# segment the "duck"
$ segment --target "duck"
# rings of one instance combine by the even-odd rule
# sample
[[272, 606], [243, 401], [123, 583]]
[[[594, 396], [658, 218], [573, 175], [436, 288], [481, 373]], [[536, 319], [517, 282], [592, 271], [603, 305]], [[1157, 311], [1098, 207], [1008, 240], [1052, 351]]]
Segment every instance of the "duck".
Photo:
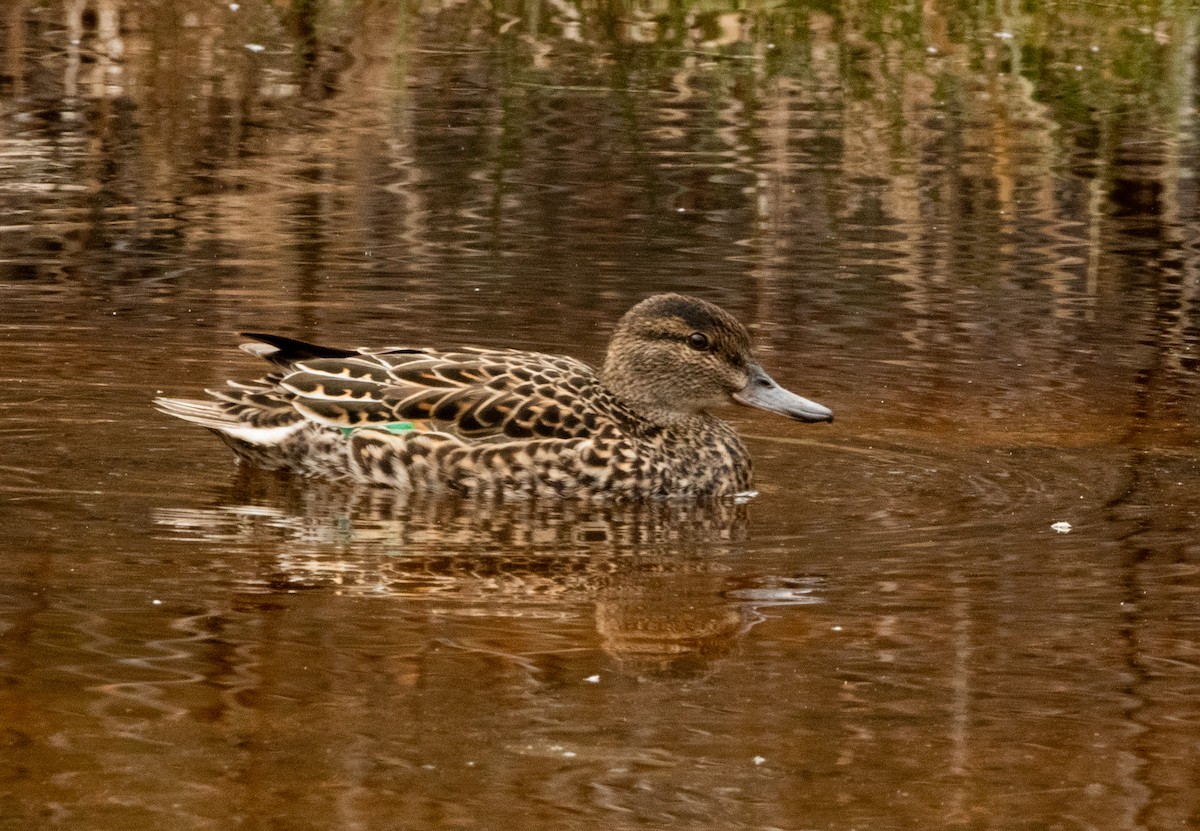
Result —
[[567, 497], [629, 499], [733, 497], [754, 492], [750, 452], [730, 424], [711, 411], [728, 403], [762, 409], [802, 423], [831, 422], [832, 410], [779, 386], [755, 359], [748, 330], [732, 315], [704, 299], [670, 293], [650, 296], [633, 306], [617, 323], [599, 369], [575, 358], [514, 349], [465, 347], [446, 350], [401, 346], [337, 349], [274, 334], [244, 333], [243, 350], [272, 364], [272, 372], [253, 382], [229, 381], [227, 388], [206, 390], [207, 399], [156, 398], [157, 410], [213, 431], [245, 462], [266, 469], [415, 491], [503, 497]]

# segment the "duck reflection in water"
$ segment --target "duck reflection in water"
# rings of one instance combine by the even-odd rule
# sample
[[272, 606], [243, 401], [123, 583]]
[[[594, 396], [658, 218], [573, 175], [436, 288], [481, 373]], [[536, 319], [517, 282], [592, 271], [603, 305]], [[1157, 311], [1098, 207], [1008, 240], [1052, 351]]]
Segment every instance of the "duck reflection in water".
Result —
[[[440, 613], [554, 619], [575, 617], [590, 605], [601, 646], [625, 671], [648, 677], [679, 677], [708, 672], [759, 619], [759, 603], [746, 599], [746, 591], [774, 579], [736, 573], [734, 556], [747, 534], [749, 506], [729, 500], [644, 500], [635, 502], [568, 500], [483, 500], [442, 493], [410, 493], [349, 483], [309, 481], [247, 467], [210, 508], [158, 509], [155, 519], [175, 537], [188, 537], [238, 552], [228, 557], [246, 598], [305, 590], [419, 602], [446, 601]], [[816, 602], [810, 589], [801, 602]]]
[[405, 491], [441, 491], [475, 495], [616, 497], [728, 497], [752, 490], [750, 456], [738, 435], [709, 410], [732, 401], [807, 422], [832, 421], [830, 409], [781, 388], [754, 359], [747, 329], [724, 310], [697, 298], [665, 293], [643, 300], [621, 318], [610, 341], [603, 367], [599, 371], [573, 358], [504, 349], [439, 350], [403, 347], [347, 350], [324, 347], [273, 335], [248, 334], [257, 341], [242, 348], [273, 363], [278, 370], [258, 381], [210, 391], [210, 400], [157, 399], [161, 411], [213, 430], [245, 460], [267, 469], [286, 469], [312, 476], [386, 485]]

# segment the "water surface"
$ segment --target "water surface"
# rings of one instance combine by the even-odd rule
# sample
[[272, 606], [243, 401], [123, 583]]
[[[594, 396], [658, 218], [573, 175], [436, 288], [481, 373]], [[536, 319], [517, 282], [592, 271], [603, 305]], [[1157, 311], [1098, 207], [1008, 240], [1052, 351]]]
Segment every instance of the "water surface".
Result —
[[[0, 507], [8, 542], [0, 561], [0, 828], [191, 828], [1186, 829], [1199, 827], [1200, 351], [1196, 115], [1197, 11], [1192, 4], [795, 4], [275, 3], [12, 1], [0, 13], [0, 411]], [[647, 293], [684, 290], [722, 304], [751, 326], [761, 360], [781, 383], [836, 410], [834, 425], [802, 425], [731, 409], [755, 456], [758, 497], [744, 505], [522, 503], [486, 507], [239, 471], [220, 441], [152, 411], [155, 394], [183, 395], [259, 372], [235, 332], [267, 330], [335, 344], [503, 344], [601, 360], [612, 322]]]

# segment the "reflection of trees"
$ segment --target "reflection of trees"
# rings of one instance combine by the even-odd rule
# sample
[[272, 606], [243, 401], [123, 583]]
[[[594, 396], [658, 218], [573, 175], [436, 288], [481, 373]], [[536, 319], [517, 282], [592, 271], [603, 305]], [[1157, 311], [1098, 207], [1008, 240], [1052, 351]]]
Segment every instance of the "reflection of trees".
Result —
[[[579, 183], [648, 176], [621, 198], [669, 200], [662, 204], [624, 204], [623, 209], [684, 208], [733, 225], [743, 238], [779, 245], [779, 219], [830, 212], [839, 225], [959, 219], [964, 210], [996, 213], [995, 237], [1013, 234], [1032, 187], [1050, 188], [1057, 165], [1094, 170], [1113, 162], [1122, 129], [1153, 121], [1175, 127], [1190, 97], [1194, 26], [1187, 15], [1158, 16], [1114, 6], [1079, 20], [1042, 7], [1019, 13], [981, 13], [974, 4], [928, 3], [921, 13], [862, 3], [840, 4], [837, 11], [750, 9], [737, 12], [711, 5], [454, 4], [411, 11], [389, 2], [246, 4], [236, 12], [213, 3], [127, 4], [112, 0], [72, 0], [59, 10], [71, 47], [57, 61], [64, 71], [58, 90], [24, 56], [50, 43], [54, 9], [15, 4], [7, 15], [10, 73], [17, 92], [125, 102], [133, 109], [86, 112], [93, 124], [135, 117], [140, 164], [128, 173], [143, 199], [204, 198], [204, 184], [234, 244], [287, 243], [289, 213], [302, 206], [337, 221], [334, 208], [394, 212], [428, 237], [447, 216], [378, 195], [393, 169], [391, 194], [408, 197], [443, 164], [461, 169], [455, 216], [476, 216], [485, 248], [505, 248], [510, 213], [525, 203], [546, 202], [547, 221], [560, 218], [561, 193], [541, 186], [547, 159], [576, 165], [602, 162], [576, 150], [624, 150], [632, 165], [572, 174]], [[930, 260], [930, 246], [961, 256], [952, 228], [936, 238], [846, 239], [849, 260], [910, 282]], [[823, 172], [836, 168], [859, 187], [829, 193], [823, 204], [810, 198]], [[288, 157], [274, 175], [252, 180], [240, 161], [267, 153]], [[296, 206], [296, 189], [328, 198]], [[860, 214], [863, 198], [879, 200], [873, 214]]]
[[[758, 318], [792, 326], [801, 308], [868, 300], [891, 318], [897, 341], [880, 345], [927, 365], [967, 351], [1027, 360], [1004, 335], [1014, 327], [1053, 339], [1121, 313], [1122, 263], [1113, 256], [1110, 216], [1143, 200], [1179, 198], [1196, 41], [1194, 19], [1170, 8], [1108, 6], [1084, 17], [1051, 5], [927, 3], [918, 9], [860, 2], [779, 9], [754, 4], [736, 11], [724, 4], [403, 4], [387, 2], [222, 5], [196, 0], [161, 4], [73, 0], [60, 7], [16, 3], [4, 17], [13, 111], [29, 116], [13, 138], [28, 154], [21, 171], [26, 209], [52, 239], [88, 223], [66, 246], [83, 259], [109, 255], [117, 272], [132, 265], [112, 248], [276, 269], [301, 313], [331, 300], [321, 283], [330, 270], [378, 276], [383, 305], [410, 305], [451, 273], [458, 279], [521, 281], [533, 262], [539, 297], [578, 303], [577, 282], [636, 265], [614, 245], [656, 253], [656, 275], [742, 275]], [[969, 332], [943, 298], [952, 291], [999, 317]], [[1002, 299], [1031, 287], [1041, 297], [1034, 316]], [[854, 279], [815, 287], [803, 274], [833, 269]], [[62, 97], [68, 112], [52, 116], [42, 106]], [[1154, 192], [1123, 179], [1135, 167]], [[607, 302], [612, 316], [628, 305], [623, 295]]]

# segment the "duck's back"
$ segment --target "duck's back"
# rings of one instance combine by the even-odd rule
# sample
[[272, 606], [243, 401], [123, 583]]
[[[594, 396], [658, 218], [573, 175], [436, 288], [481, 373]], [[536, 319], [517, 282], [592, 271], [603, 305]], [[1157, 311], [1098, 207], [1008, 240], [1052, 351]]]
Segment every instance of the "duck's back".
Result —
[[535, 439], [571, 439], [584, 436], [622, 418], [621, 407], [604, 388], [592, 367], [570, 358], [513, 350], [466, 349], [459, 351], [391, 348], [361, 351], [350, 357], [315, 358], [298, 362], [272, 383], [299, 414], [327, 425], [351, 429], [411, 422], [417, 428], [453, 435], [469, 443], [503, 442]]

